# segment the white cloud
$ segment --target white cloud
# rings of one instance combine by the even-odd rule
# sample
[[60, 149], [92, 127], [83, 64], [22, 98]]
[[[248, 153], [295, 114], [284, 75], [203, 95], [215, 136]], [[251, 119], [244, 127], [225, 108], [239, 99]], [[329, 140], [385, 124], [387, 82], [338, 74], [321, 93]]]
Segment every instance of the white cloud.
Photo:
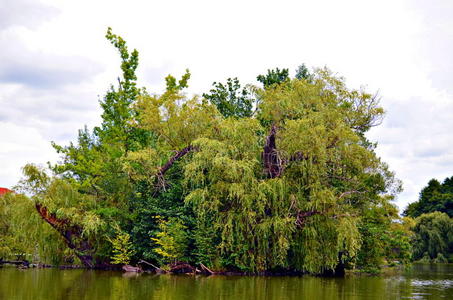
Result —
[[[451, 1], [363, 1], [357, 0], [335, 1], [200, 1], [148, 1], [84, 0], [74, 1], [44, 0], [41, 4], [24, 0], [8, 1], [8, 12], [24, 11], [0, 22], [0, 42], [2, 49], [0, 65], [0, 136], [21, 148], [24, 144], [19, 140], [11, 140], [6, 125], [33, 133], [40, 137], [40, 142], [54, 140], [63, 143], [74, 138], [78, 129], [85, 124], [93, 125], [99, 121], [97, 100], [120, 73], [118, 56], [115, 49], [103, 38], [108, 26], [127, 40], [130, 48], [137, 48], [140, 53], [140, 66], [138, 71], [140, 82], [152, 92], [160, 92], [164, 86], [163, 78], [169, 73], [180, 75], [188, 67], [192, 73], [190, 92], [202, 93], [209, 89], [213, 81], [222, 81], [229, 77], [239, 77], [243, 83], [254, 82], [257, 75], [275, 67], [294, 69], [301, 63], [317, 67], [325, 65], [347, 78], [348, 85], [356, 88], [365, 83], [372, 92], [379, 90], [387, 116], [383, 125], [370, 131], [370, 138], [379, 142], [378, 152], [404, 182], [405, 190], [397, 202], [402, 208], [407, 202], [416, 200], [419, 190], [433, 177], [440, 179], [453, 175], [453, 154], [449, 147], [452, 143], [453, 111], [452, 69], [453, 26]], [[14, 160], [27, 162], [27, 157], [9, 151]], [[2, 164], [11, 172], [18, 164], [3, 160]], [[40, 162], [49, 154], [43, 150], [33, 158]], [[0, 185], [11, 179], [0, 173]]]
[[49, 161], [56, 161], [57, 157], [50, 144], [47, 139], [43, 138], [40, 134], [38, 130], [25, 126], [21, 126], [17, 124], [8, 123], [0, 121], [0, 139], [1, 143], [0, 152], [0, 163], [1, 161], [0, 173], [1, 185], [5, 187], [11, 187], [16, 184], [21, 175], [21, 168], [27, 163], [34, 163], [44, 165]]

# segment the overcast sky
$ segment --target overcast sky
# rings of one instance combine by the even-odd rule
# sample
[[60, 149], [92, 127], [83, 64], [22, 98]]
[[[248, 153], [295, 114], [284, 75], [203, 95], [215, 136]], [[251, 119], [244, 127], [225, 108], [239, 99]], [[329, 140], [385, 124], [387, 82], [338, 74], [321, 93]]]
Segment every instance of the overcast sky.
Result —
[[256, 75], [274, 67], [289, 68], [293, 75], [297, 66], [304, 63], [310, 67], [326, 66], [345, 78], [350, 87], [357, 88], [363, 85], [371, 92], [380, 92], [381, 102], [387, 113], [383, 124], [369, 132], [369, 139], [378, 142], [377, 152], [403, 182], [405, 191], [396, 200], [401, 209], [418, 198], [419, 190], [432, 178], [442, 180], [453, 173], [453, 0], [377, 1], [326, 1], [245, 1], [196, 1], [142, 1], [82, 0], [74, 1], [44, 0], [0, 0], [0, 186], [11, 187], [21, 178], [20, 168], [29, 161], [45, 165], [46, 161], [57, 161], [58, 157], [50, 146], [50, 140], [64, 145], [75, 139], [78, 130], [86, 124], [90, 127], [98, 125], [100, 112], [98, 101], [120, 73], [118, 55], [104, 37], [107, 27], [126, 39], [130, 48], [138, 48], [140, 55], [139, 82], [151, 92], [161, 92], [164, 87], [163, 79], [167, 74], [180, 75], [187, 67], [192, 71], [190, 93], [202, 93], [208, 90], [212, 82], [238, 76], [243, 83], [255, 83]]

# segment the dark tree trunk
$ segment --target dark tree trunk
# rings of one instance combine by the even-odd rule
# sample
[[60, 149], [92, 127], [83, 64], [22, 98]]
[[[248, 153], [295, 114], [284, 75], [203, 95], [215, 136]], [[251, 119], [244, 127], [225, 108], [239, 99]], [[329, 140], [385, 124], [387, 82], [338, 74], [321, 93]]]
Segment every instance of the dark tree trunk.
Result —
[[276, 145], [276, 133], [277, 129], [274, 123], [271, 128], [270, 134], [267, 136], [265, 145], [263, 150], [262, 157], [263, 162], [264, 172], [268, 178], [274, 178], [280, 176], [283, 170], [282, 162], [279, 157]]
[[190, 152], [196, 150], [196, 148], [191, 145], [188, 146], [179, 151], [168, 160], [163, 166], [158, 169], [157, 173], [156, 188], [153, 194], [154, 198], [155, 197], [163, 190], [165, 190], [166, 184], [164, 177], [165, 173], [171, 168], [176, 161], [184, 156]]
[[42, 218], [44, 220], [54, 228], [63, 238], [67, 246], [71, 249], [75, 250], [75, 253], [80, 260], [86, 267], [91, 268], [95, 267], [93, 258], [91, 254], [93, 249], [91, 245], [87, 240], [82, 237], [82, 228], [79, 226], [70, 224], [69, 220], [65, 219], [60, 219], [55, 216], [55, 214], [50, 213], [47, 208], [38, 203], [35, 204], [36, 209]]
[[176, 153], [175, 155], [171, 157], [167, 163], [159, 169], [158, 174], [158, 176], [164, 176], [164, 175], [178, 159], [182, 157], [192, 151], [196, 148], [190, 145], [189, 145]]
[[344, 277], [345, 275], [345, 268], [346, 268], [345, 264], [342, 259], [343, 254], [341, 251], [338, 256], [338, 263], [335, 268], [334, 270], [330, 270], [326, 271], [322, 274], [322, 276], [337, 277]]

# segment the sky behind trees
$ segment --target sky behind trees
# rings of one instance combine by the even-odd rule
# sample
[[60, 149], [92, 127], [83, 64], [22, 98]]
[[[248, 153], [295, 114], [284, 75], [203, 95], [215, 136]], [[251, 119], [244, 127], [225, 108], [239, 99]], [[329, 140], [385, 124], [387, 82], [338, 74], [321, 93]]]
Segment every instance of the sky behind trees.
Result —
[[120, 73], [118, 56], [104, 36], [108, 26], [127, 40], [129, 46], [140, 52], [139, 82], [151, 92], [162, 92], [165, 86], [164, 77], [169, 73], [180, 76], [188, 67], [192, 74], [188, 93], [200, 94], [209, 90], [213, 81], [223, 81], [228, 77], [237, 77], [244, 83], [255, 83], [256, 75], [264, 73], [270, 68], [289, 68], [292, 76], [300, 63], [313, 67], [326, 66], [346, 78], [350, 88], [364, 85], [368, 91], [380, 93], [382, 105], [387, 113], [382, 125], [371, 130], [368, 137], [379, 144], [377, 152], [403, 182], [404, 190], [396, 202], [402, 208], [418, 198], [419, 191], [432, 178], [442, 179], [453, 174], [453, 60], [451, 56], [453, 48], [453, 2], [446, 0], [422, 1], [180, 1], [113, 1], [2, 0], [0, 14], [0, 186], [11, 187], [19, 180], [21, 167], [28, 162], [44, 163], [59, 159], [49, 143], [68, 144], [85, 124], [89, 127], [99, 124], [100, 109], [98, 102]]

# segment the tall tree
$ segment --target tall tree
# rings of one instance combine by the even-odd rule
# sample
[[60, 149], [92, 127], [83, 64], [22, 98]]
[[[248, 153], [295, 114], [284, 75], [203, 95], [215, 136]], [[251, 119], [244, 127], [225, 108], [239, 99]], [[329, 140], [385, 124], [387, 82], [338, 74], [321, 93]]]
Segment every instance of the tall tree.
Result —
[[138, 64], [138, 51], [129, 52], [125, 41], [113, 33], [109, 27], [106, 37], [120, 53], [122, 75], [119, 79], [117, 89], [112, 85], [100, 104], [102, 109], [102, 124], [91, 132], [86, 127], [79, 131], [78, 141], [67, 146], [53, 145], [62, 158], [61, 162], [51, 167], [52, 171], [61, 178], [51, 178], [42, 170], [32, 165], [27, 165], [24, 169], [25, 178], [22, 182], [22, 187], [30, 192], [37, 212], [48, 224], [58, 232], [68, 247], [74, 250], [81, 262], [88, 267], [93, 267], [97, 264], [107, 262], [111, 246], [106, 237], [114, 234], [114, 230], [105, 223], [118, 223], [127, 224], [130, 220], [133, 201], [136, 197], [135, 189], [123, 167], [122, 159], [128, 152], [138, 150], [152, 143], [152, 134], [134, 126], [134, 120], [139, 116], [134, 104], [144, 92], [136, 86], [136, 71]]
[[431, 179], [428, 183], [428, 185], [422, 189], [419, 196], [419, 200], [408, 205], [408, 207], [404, 210], [403, 214], [414, 218], [419, 216], [425, 213], [429, 213], [437, 211], [446, 213], [451, 217], [453, 217], [453, 177], [449, 177], [451, 178], [447, 178], [441, 183], [435, 179]]

